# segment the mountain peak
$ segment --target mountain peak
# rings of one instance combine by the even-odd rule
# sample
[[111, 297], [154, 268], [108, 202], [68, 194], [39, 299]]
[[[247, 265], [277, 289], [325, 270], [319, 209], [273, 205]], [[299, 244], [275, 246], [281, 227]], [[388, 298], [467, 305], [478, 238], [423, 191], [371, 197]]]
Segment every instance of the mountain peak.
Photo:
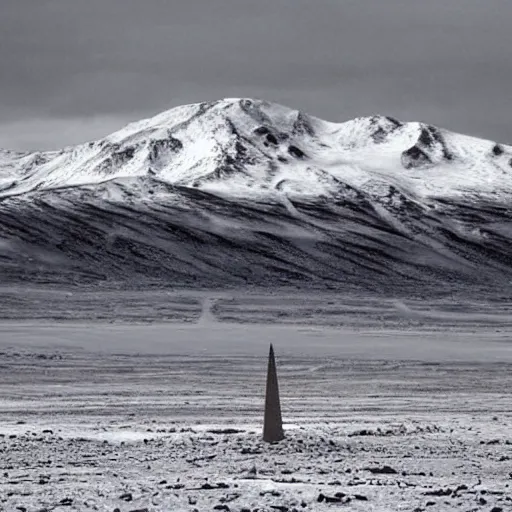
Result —
[[474, 194], [508, 194], [512, 189], [512, 147], [456, 134], [422, 123], [406, 123], [387, 116], [360, 117], [343, 123], [327, 122], [302, 112], [262, 100], [246, 98], [227, 98], [222, 100], [181, 106], [133, 123], [103, 139], [58, 151], [23, 154], [3, 152], [0, 158], [0, 197], [24, 194], [32, 191], [99, 183], [123, 178], [151, 176], [170, 185], [188, 186], [229, 195], [252, 197], [272, 196], [276, 194], [298, 196], [329, 196], [338, 193], [339, 183], [376, 194], [387, 193], [389, 184], [411, 195], [423, 197]]

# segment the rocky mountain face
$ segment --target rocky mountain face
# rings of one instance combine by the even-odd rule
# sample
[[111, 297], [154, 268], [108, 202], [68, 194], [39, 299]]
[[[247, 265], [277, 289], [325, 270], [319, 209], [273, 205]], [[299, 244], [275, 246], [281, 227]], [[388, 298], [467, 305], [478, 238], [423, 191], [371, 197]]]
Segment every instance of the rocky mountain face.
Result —
[[403, 289], [431, 289], [447, 287], [506, 287], [512, 280], [512, 147], [457, 134], [421, 123], [406, 123], [384, 116], [360, 118], [336, 125], [272, 103], [247, 99], [228, 99], [220, 101], [183, 106], [133, 124], [103, 139], [53, 152], [18, 153], [0, 150], [0, 277], [4, 283], [107, 283], [126, 286], [136, 285], [201, 287], [278, 286], [373, 290], [385, 293]]

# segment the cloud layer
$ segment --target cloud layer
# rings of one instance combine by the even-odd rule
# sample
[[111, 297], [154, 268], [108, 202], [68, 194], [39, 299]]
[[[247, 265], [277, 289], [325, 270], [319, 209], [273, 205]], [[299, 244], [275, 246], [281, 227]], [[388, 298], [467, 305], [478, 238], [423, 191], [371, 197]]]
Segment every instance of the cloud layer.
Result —
[[89, 0], [80, 3], [67, 0], [2, 0], [0, 22], [0, 146], [16, 149], [53, 148], [102, 136], [128, 122], [180, 104], [236, 96], [257, 97], [299, 108], [326, 119], [337, 121], [374, 113], [387, 114], [406, 120], [424, 120], [443, 127], [505, 142], [512, 142], [512, 30], [512, 2], [505, 0], [432, 0], [425, 2], [402, 0], [186, 0]]

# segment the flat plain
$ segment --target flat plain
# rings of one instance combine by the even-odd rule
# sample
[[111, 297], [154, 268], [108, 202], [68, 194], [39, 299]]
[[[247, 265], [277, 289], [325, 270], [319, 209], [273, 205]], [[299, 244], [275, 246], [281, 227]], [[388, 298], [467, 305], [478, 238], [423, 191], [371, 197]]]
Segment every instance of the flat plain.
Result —
[[[443, 297], [429, 300], [295, 292], [261, 293], [161, 291], [66, 291], [0, 289], [0, 510], [194, 511], [215, 510], [322, 510], [387, 511], [512, 510], [512, 302]], [[276, 349], [286, 441], [268, 446], [260, 440], [266, 364], [269, 342]]]

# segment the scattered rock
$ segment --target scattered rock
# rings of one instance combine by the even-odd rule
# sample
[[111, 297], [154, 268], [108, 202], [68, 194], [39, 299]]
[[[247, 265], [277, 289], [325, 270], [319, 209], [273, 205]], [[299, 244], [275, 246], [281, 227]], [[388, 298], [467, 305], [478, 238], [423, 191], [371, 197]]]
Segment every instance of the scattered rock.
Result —
[[270, 144], [277, 145], [278, 143], [278, 142], [277, 138], [272, 134], [270, 133], [266, 135], [266, 139]]
[[429, 496], [449, 496], [453, 493], [452, 489], [448, 488], [446, 489], [440, 489], [431, 491], [427, 491], [423, 493], [424, 495]]
[[262, 452], [262, 451], [258, 449], [248, 448], [243, 448], [240, 453], [243, 454], [261, 454]]
[[264, 126], [263, 126], [256, 128], [254, 131], [255, 134], [262, 135], [266, 135], [271, 133], [269, 128]]
[[207, 482], [203, 484], [202, 484], [200, 488], [195, 490], [206, 490], [223, 489], [227, 489], [231, 486], [225, 483], [211, 484]]
[[291, 145], [290, 145], [288, 149], [289, 154], [297, 158], [302, 159], [306, 158], [306, 154], [299, 148], [297, 146]]
[[226, 435], [230, 435], [235, 434], [244, 433], [244, 430], [235, 429], [231, 428], [226, 428], [228, 429], [211, 429], [206, 431], [209, 433], [220, 435], [224, 434]]
[[498, 144], [494, 145], [494, 146], [492, 151], [495, 156], [499, 156], [503, 154], [504, 152], [504, 150], [501, 145]]
[[288, 484], [300, 484], [305, 483], [304, 480], [297, 479], [294, 477], [293, 477], [289, 479], [277, 479], [273, 478], [272, 481], [277, 483]]
[[317, 502], [336, 503], [338, 503], [342, 502], [343, 497], [333, 496], [327, 496], [322, 493], [320, 493], [317, 499]]
[[168, 485], [167, 484], [166, 489], [179, 490], [184, 488], [186, 486], [183, 484], [176, 484], [172, 485]]
[[281, 495], [281, 493], [279, 491], [275, 490], [271, 490], [269, 491], [260, 491], [259, 495], [263, 497], [264, 496], [268, 494], [269, 494], [276, 497], [280, 497]]
[[119, 500], [120, 499], [127, 502], [133, 501], [133, 496], [132, 494], [127, 492], [119, 496]]
[[364, 469], [372, 473], [373, 474], [398, 474], [398, 471], [389, 466], [385, 465], [381, 467], [371, 468], [369, 467]]

